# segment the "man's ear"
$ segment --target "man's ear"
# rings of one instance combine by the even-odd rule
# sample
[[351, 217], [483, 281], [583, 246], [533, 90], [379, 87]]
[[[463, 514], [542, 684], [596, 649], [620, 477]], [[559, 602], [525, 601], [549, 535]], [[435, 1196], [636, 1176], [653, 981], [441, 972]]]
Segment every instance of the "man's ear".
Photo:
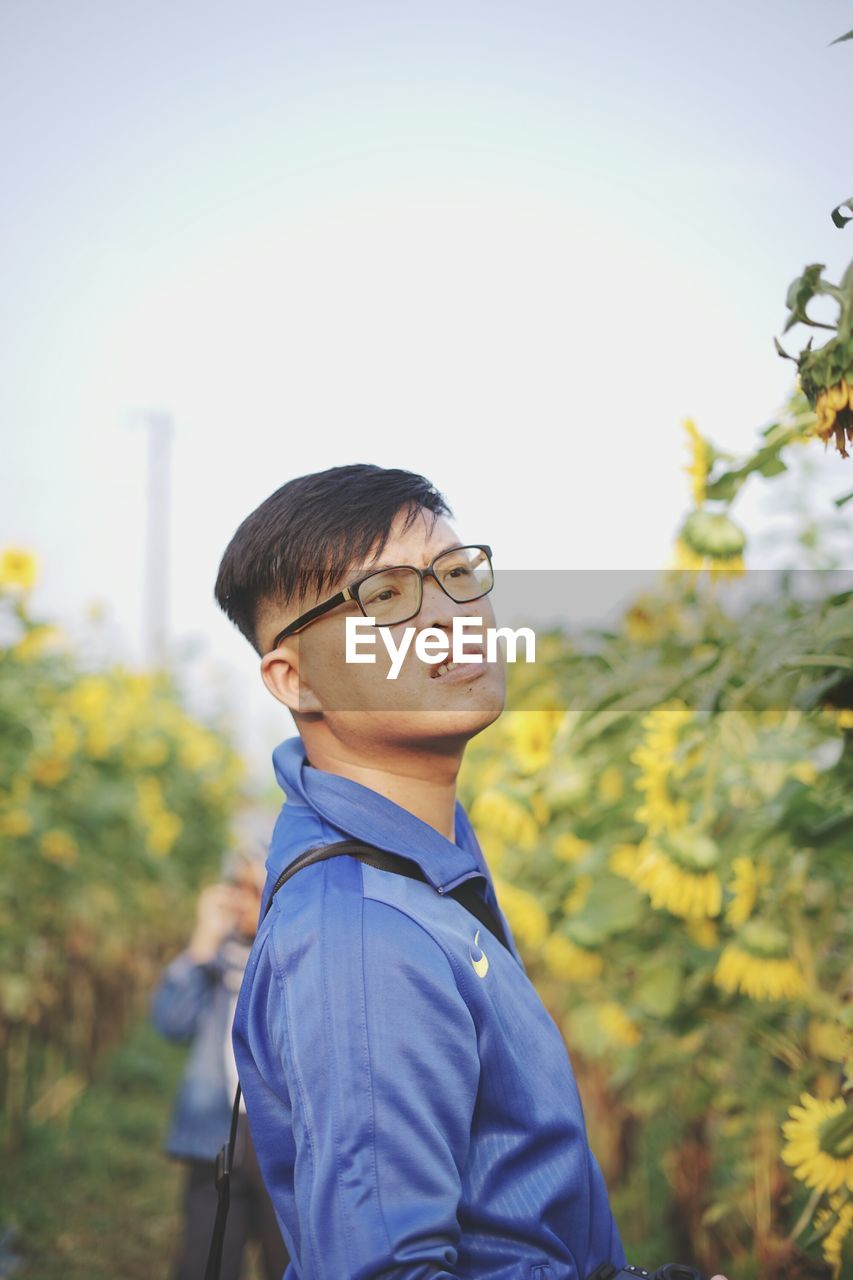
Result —
[[284, 643], [275, 650], [264, 655], [261, 660], [260, 669], [263, 681], [274, 697], [285, 705], [292, 712], [316, 712], [322, 710], [320, 703], [311, 687], [305, 681], [300, 679], [298, 652], [295, 644]]

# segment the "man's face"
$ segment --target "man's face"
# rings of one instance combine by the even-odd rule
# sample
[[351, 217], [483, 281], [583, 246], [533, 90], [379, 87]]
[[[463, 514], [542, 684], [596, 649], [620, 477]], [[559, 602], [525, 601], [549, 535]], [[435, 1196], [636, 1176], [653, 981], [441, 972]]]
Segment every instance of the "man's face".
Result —
[[[346, 602], [311, 623], [302, 632], [283, 641], [277, 651], [265, 654], [260, 669], [272, 693], [289, 706], [304, 733], [319, 716], [339, 740], [361, 745], [455, 749], [499, 717], [505, 702], [505, 666], [501, 652], [492, 664], [485, 660], [485, 631], [496, 624], [489, 596], [460, 604], [450, 599], [432, 578], [425, 579], [420, 612], [407, 621], [388, 628], [398, 648], [408, 627], [415, 631], [396, 679], [386, 679], [392, 662], [378, 629], [363, 626], [360, 633], [376, 639], [373, 645], [362, 644], [358, 652], [375, 654], [375, 664], [346, 663], [346, 618], [364, 618], [356, 602]], [[269, 620], [261, 639], [270, 645], [276, 633], [304, 612], [379, 565], [413, 565], [424, 569], [438, 553], [458, 545], [461, 540], [446, 519], [438, 518], [430, 529], [432, 515], [423, 511], [404, 533], [402, 528], [405, 512], [399, 513], [383, 549], [375, 548], [368, 563], [353, 566], [343, 579], [321, 595], [292, 602], [287, 611]], [[436, 675], [436, 666], [423, 662], [414, 652], [418, 632], [434, 627], [444, 633], [451, 648], [454, 617], [482, 619], [466, 638], [465, 653], [474, 653], [482, 641], [484, 662], [468, 664], [446, 675]]]

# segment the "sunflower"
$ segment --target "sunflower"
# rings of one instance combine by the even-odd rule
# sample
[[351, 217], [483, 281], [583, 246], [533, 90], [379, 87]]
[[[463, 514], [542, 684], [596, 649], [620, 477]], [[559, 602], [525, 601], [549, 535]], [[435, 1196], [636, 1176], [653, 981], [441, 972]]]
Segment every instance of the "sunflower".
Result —
[[535, 948], [540, 946], [548, 935], [549, 922], [547, 914], [537, 899], [530, 893], [494, 874], [493, 878], [495, 890], [512, 932], [521, 948]]
[[614, 873], [626, 879], [631, 880], [639, 860], [640, 846], [626, 843], [619, 843], [613, 848], [608, 857], [607, 865]]
[[641, 1034], [638, 1028], [620, 1006], [614, 1002], [606, 1002], [597, 1007], [596, 1011], [599, 1024], [604, 1033], [611, 1042], [617, 1045], [629, 1047], [637, 1043], [641, 1038]]
[[582, 910], [588, 897], [593, 884], [593, 877], [587, 873], [578, 877], [577, 883], [565, 896], [562, 903], [562, 909], [565, 915], [573, 915]]
[[732, 897], [726, 909], [726, 919], [728, 923], [738, 926], [744, 924], [752, 913], [760, 886], [768, 884], [770, 877], [770, 869], [765, 863], [757, 867], [748, 856], [735, 857], [732, 864], [734, 875], [728, 887]]
[[702, 847], [700, 842], [706, 838], [679, 833], [660, 838], [660, 845], [647, 840], [641, 847], [642, 855], [634, 867], [626, 867], [623, 874], [648, 896], [654, 909], [662, 908], [683, 919], [702, 919], [719, 915], [722, 901], [722, 886], [716, 871], [698, 860], [689, 865], [687, 853], [692, 844], [696, 850]]
[[650, 711], [642, 720], [643, 740], [630, 755], [630, 760], [641, 768], [641, 775], [634, 783], [635, 788], [646, 793], [646, 803], [639, 806], [634, 815], [637, 821], [644, 823], [652, 834], [667, 829], [679, 828], [687, 822], [688, 808], [686, 798], [672, 799], [669, 790], [669, 779], [676, 770], [681, 729], [692, 721], [694, 712], [680, 699], [672, 699]]
[[742, 555], [734, 555], [727, 559], [716, 559], [696, 552], [686, 543], [683, 537], [679, 536], [675, 543], [672, 560], [669, 568], [674, 571], [696, 575], [702, 571], [713, 573], [720, 578], [735, 577], [745, 574], [745, 564]]
[[841, 1096], [828, 1100], [816, 1098], [804, 1091], [800, 1096], [800, 1105], [791, 1106], [788, 1112], [789, 1118], [782, 1126], [782, 1132], [787, 1141], [781, 1152], [782, 1161], [792, 1167], [795, 1177], [806, 1185], [822, 1192], [834, 1192], [843, 1187], [853, 1191], [853, 1111]]
[[682, 468], [690, 477], [694, 501], [698, 507], [704, 502], [706, 494], [706, 485], [713, 459], [712, 449], [708, 442], [699, 432], [694, 421], [686, 418], [682, 423], [688, 435], [691, 452], [691, 460], [689, 466]]
[[0, 555], [0, 588], [15, 588], [27, 591], [34, 585], [37, 574], [37, 562], [35, 556], [23, 548], [11, 546], [6, 548]]
[[79, 850], [73, 835], [60, 829], [54, 828], [44, 832], [39, 841], [39, 848], [45, 859], [59, 865], [72, 865], [77, 861]]
[[823, 1256], [832, 1269], [833, 1280], [840, 1280], [841, 1272], [841, 1255], [843, 1243], [853, 1227], [853, 1201], [845, 1199], [843, 1193], [837, 1192], [829, 1197], [829, 1208], [822, 1208], [814, 1218], [814, 1227], [819, 1230], [828, 1222], [832, 1216], [837, 1215], [836, 1220], [821, 1243]]
[[615, 804], [623, 796], [625, 785], [622, 769], [615, 765], [608, 765], [598, 777], [598, 798], [606, 805]]
[[807, 1041], [809, 1049], [812, 1053], [838, 1063], [843, 1063], [849, 1058], [853, 1058], [853, 1029], [844, 1026], [840, 1021], [830, 1022], [813, 1019], [809, 1023], [807, 1031]]
[[624, 624], [628, 638], [633, 642], [639, 644], [649, 644], [657, 642], [661, 637], [655, 613], [652, 605], [647, 605], [642, 599], [634, 602], [624, 615]]
[[848, 386], [846, 379], [842, 378], [837, 384], [822, 391], [816, 398], [815, 409], [817, 420], [816, 434], [828, 445], [830, 437], [834, 434], [836, 448], [845, 459], [849, 456], [845, 446], [845, 436], [853, 442], [853, 386]]
[[522, 773], [527, 774], [536, 773], [551, 761], [554, 736], [564, 717], [563, 711], [531, 710], [512, 712], [506, 726], [506, 733], [515, 762]]
[[52, 624], [43, 624], [39, 623], [29, 627], [18, 642], [14, 645], [11, 651], [14, 657], [25, 662], [38, 658], [48, 648], [54, 645], [62, 636], [61, 629]]
[[763, 920], [751, 920], [744, 926], [737, 941], [730, 942], [722, 952], [713, 975], [713, 980], [720, 989], [729, 994], [740, 992], [757, 1001], [796, 998], [806, 991], [806, 982], [799, 967], [790, 957], [790, 941], [783, 931]]
[[555, 837], [553, 843], [553, 853], [558, 860], [569, 863], [577, 862], [583, 859], [592, 847], [591, 842], [581, 838], [570, 832], [564, 832]]
[[67, 758], [51, 754], [42, 754], [32, 758], [30, 765], [31, 776], [42, 787], [49, 788], [54, 786], [65, 778], [70, 770]]
[[701, 509], [689, 514], [680, 531], [680, 540], [696, 555], [730, 568], [733, 562], [742, 560], [742, 554], [746, 544], [745, 533], [723, 512], [714, 513]]
[[489, 788], [479, 792], [472, 806], [471, 816], [474, 823], [516, 845], [525, 851], [533, 851], [539, 838], [539, 828], [534, 816], [517, 800], [496, 788]]
[[[812, 350], [812, 338], [796, 359], [788, 354], [776, 340], [775, 346], [779, 355], [797, 364], [802, 391], [816, 415], [815, 434], [823, 440], [826, 448], [832, 436], [840, 456], [847, 459], [846, 439], [853, 440], [853, 323], [853, 262], [850, 262], [838, 287], [822, 279], [823, 264], [814, 264], [805, 268], [803, 275], [792, 282], [785, 302], [790, 312], [784, 332], [799, 323], [835, 331], [835, 336], [819, 349]], [[841, 308], [835, 325], [815, 321], [808, 315], [807, 306], [818, 295], [830, 295]]]
[[17, 808], [0, 814], [0, 835], [15, 837], [28, 834], [32, 830], [33, 822], [29, 813], [25, 809]]
[[598, 952], [581, 947], [573, 942], [562, 933], [553, 933], [547, 939], [542, 947], [542, 958], [549, 973], [560, 979], [571, 979], [581, 982], [594, 979], [602, 973], [604, 963], [603, 958]]
[[716, 949], [719, 938], [719, 927], [716, 921], [710, 919], [688, 920], [685, 929], [688, 937], [698, 946], [707, 950]]

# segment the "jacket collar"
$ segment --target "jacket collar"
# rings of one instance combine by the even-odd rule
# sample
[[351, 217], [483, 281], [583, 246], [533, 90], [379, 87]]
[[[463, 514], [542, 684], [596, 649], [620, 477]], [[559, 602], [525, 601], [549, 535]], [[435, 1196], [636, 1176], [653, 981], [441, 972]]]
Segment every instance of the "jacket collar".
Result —
[[[285, 794], [282, 818], [290, 806], [307, 806], [317, 817], [340, 833], [339, 838], [352, 837], [416, 861], [433, 887], [445, 893], [476, 873], [492, 881], [474, 832], [461, 803], [457, 799], [455, 809], [456, 844], [401, 806], [358, 782], [314, 768], [308, 763], [301, 737], [297, 736], [281, 742], [272, 753], [276, 777]], [[287, 824], [280, 821], [275, 827], [271, 856], [279, 870], [299, 852], [285, 836]], [[319, 821], [316, 825], [316, 843], [327, 838]], [[279, 850], [286, 845], [289, 857], [282, 860]], [[311, 838], [306, 844], [303, 837], [301, 848], [311, 847]]]

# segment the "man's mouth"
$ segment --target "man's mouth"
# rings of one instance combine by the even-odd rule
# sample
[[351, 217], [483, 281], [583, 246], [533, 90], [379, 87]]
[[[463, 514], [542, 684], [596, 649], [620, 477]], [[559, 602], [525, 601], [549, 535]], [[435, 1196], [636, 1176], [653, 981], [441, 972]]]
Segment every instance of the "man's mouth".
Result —
[[[444, 659], [432, 664], [430, 675], [432, 679], [440, 678], [462, 665], [467, 666], [472, 666], [468, 663], [457, 663], [450, 659]], [[485, 656], [482, 649], [476, 649], [466, 646], [465, 652], [466, 656], [472, 656], [479, 655], [480, 661], [476, 666], [478, 669], [485, 659]]]

